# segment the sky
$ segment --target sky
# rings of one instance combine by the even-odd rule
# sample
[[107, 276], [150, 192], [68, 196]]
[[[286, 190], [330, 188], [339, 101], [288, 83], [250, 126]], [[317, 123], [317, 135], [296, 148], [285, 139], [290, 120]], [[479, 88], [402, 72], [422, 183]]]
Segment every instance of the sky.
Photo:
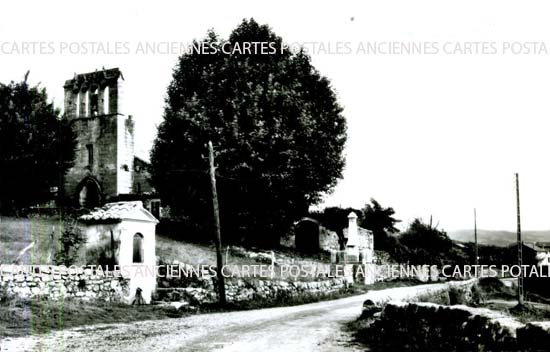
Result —
[[[324, 198], [323, 206], [361, 207], [372, 198], [394, 208], [403, 228], [417, 216], [427, 220], [431, 217], [446, 231], [473, 228], [473, 208], [477, 209], [479, 229], [514, 231], [516, 226], [515, 172], [520, 176], [522, 228], [529, 230], [550, 230], [550, 162], [549, 158], [550, 72], [550, 23], [547, 19], [548, 5], [543, 1], [518, 2], [514, 1], [285, 1], [270, 2], [250, 1], [97, 1], [82, 3], [67, 1], [13, 1], [2, 4], [0, 13], [0, 82], [20, 81], [29, 69], [29, 82], [45, 87], [58, 108], [63, 106], [63, 82], [75, 74], [119, 66], [124, 75], [126, 105], [136, 121], [136, 152], [146, 159], [162, 117], [165, 93], [179, 53], [167, 46], [203, 38], [211, 28], [225, 38], [246, 17], [268, 25], [287, 43], [301, 45], [309, 50], [314, 66], [332, 82], [348, 122], [348, 140], [345, 151], [347, 163], [343, 175], [334, 192]], [[156, 52], [138, 50], [148, 45]]]

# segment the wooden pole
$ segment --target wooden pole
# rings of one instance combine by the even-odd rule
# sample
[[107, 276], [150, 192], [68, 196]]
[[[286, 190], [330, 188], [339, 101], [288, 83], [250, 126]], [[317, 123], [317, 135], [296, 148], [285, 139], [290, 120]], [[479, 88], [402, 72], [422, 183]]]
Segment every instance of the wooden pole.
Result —
[[[518, 264], [521, 269], [522, 265], [522, 247], [521, 230], [520, 207], [519, 184], [519, 178], [518, 173], [515, 174], [516, 184], [516, 189], [517, 211], [517, 235], [518, 257]], [[520, 271], [518, 278], [518, 304], [523, 306], [523, 280], [522, 269]]]
[[475, 247], [475, 265], [477, 266], [479, 263], [478, 246], [477, 227], [477, 217], [476, 210], [474, 207], [474, 229]]
[[226, 299], [224, 279], [222, 271], [223, 265], [223, 261], [221, 249], [221, 232], [219, 216], [219, 209], [216, 185], [215, 170], [214, 153], [212, 144], [210, 140], [208, 143], [209, 155], [209, 168], [212, 192], [212, 198], [214, 222], [215, 234], [215, 242], [217, 258], [217, 268], [218, 290], [220, 304], [226, 304]]

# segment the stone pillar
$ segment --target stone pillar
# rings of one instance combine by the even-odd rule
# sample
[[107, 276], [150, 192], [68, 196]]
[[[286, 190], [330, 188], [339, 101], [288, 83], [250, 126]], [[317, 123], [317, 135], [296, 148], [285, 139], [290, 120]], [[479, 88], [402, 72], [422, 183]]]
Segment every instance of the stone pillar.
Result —
[[348, 258], [348, 262], [359, 262], [359, 243], [357, 221], [357, 216], [354, 212], [350, 212], [348, 216], [348, 228], [346, 248], [346, 253]]
[[72, 86], [65, 86], [64, 107], [64, 112], [65, 116], [67, 119], [71, 119], [75, 118], [77, 114], [76, 111], [78, 107], [78, 93], [75, 94], [72, 89]]
[[346, 246], [349, 247], [358, 247], [359, 243], [358, 232], [357, 220], [357, 216], [352, 210], [348, 216], [348, 238]]

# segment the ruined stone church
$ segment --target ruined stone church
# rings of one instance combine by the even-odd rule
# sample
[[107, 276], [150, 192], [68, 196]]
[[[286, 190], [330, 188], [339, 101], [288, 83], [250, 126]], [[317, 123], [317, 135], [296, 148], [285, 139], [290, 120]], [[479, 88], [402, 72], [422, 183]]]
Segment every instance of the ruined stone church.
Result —
[[[81, 206], [87, 208], [94, 208], [107, 202], [138, 197], [146, 198], [154, 192], [149, 183], [148, 164], [134, 154], [134, 121], [128, 111], [128, 106], [124, 98], [124, 76], [118, 68], [111, 68], [76, 75], [64, 83], [64, 117], [70, 121], [77, 138], [77, 145], [74, 164], [65, 177], [65, 195]], [[158, 214], [158, 204], [152, 202], [153, 213]]]

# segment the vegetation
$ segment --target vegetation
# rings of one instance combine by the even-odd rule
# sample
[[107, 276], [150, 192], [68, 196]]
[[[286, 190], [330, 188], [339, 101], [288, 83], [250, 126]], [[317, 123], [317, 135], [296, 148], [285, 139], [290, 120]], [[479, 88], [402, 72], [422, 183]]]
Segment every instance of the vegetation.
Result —
[[434, 264], [439, 265], [444, 261], [449, 259], [449, 255], [453, 247], [453, 243], [444, 231], [425, 223], [420, 219], [417, 218], [410, 224], [408, 229], [399, 236], [399, 242], [403, 245], [407, 247], [406, 257], [406, 261], [412, 264]]
[[211, 140], [216, 151], [217, 181], [222, 231], [225, 241], [250, 243], [265, 246], [276, 244], [294, 221], [306, 214], [309, 206], [319, 201], [322, 194], [331, 190], [342, 175], [344, 160], [342, 153], [346, 139], [346, 123], [335, 93], [328, 80], [313, 67], [310, 59], [304, 52], [294, 53], [286, 49], [281, 50], [282, 40], [268, 26], [259, 24], [252, 19], [243, 21], [231, 34], [228, 41], [221, 39], [213, 32], [195, 46], [215, 46], [222, 41], [232, 48], [245, 42], [272, 42], [278, 50], [270, 54], [250, 53], [228, 55], [220, 51], [206, 55], [192, 51], [181, 56], [168, 89], [164, 114], [151, 154], [151, 168], [153, 184], [165, 203], [170, 205], [174, 215], [180, 215], [192, 231], [210, 232], [211, 216], [211, 196], [206, 143]]
[[52, 264], [54, 256], [60, 249], [59, 239], [65, 225], [64, 223], [56, 219], [52, 219], [0, 217], [0, 263], [7, 264], [11, 264], [17, 258], [20, 251], [34, 242], [34, 246], [21, 257], [19, 264]]
[[[109, 257], [101, 256], [101, 253], [110, 253], [111, 248], [87, 247], [85, 258], [81, 258], [83, 244], [80, 232], [74, 233], [73, 221], [61, 222], [54, 219], [44, 218], [24, 219], [26, 218], [2, 217], [0, 221], [0, 264], [11, 264], [21, 250], [34, 241], [35, 245], [20, 259], [19, 264], [27, 265], [36, 264], [65, 264], [64, 259], [76, 265], [113, 265], [109, 261]], [[156, 235], [156, 254], [164, 264], [183, 263], [196, 266], [201, 265], [216, 265], [216, 253], [215, 248], [212, 244], [192, 243], [174, 239], [175, 235], [163, 232]], [[233, 266], [266, 264], [257, 254], [258, 250], [245, 250], [239, 247], [231, 246], [223, 246], [224, 262], [229, 265], [227, 272], [239, 276], [237, 270], [232, 270]], [[327, 264], [330, 259], [326, 254], [322, 253], [308, 255], [288, 249], [274, 251], [276, 258], [281, 259], [298, 264], [303, 263], [307, 264], [316, 263], [320, 265]], [[292, 275], [275, 270], [273, 279], [287, 279]], [[314, 277], [299, 278], [299, 281], [312, 281]], [[70, 256], [66, 259], [61, 253], [67, 250]], [[80, 243], [75, 248], [74, 243]]]
[[395, 235], [399, 230], [394, 226], [401, 221], [394, 217], [396, 211], [391, 207], [383, 207], [376, 199], [371, 199], [371, 204], [366, 204], [363, 209], [332, 207], [327, 207], [321, 211], [311, 212], [309, 216], [319, 221], [321, 225], [331, 231], [335, 231], [338, 237], [341, 249], [345, 249], [344, 229], [348, 227], [348, 216], [351, 211], [355, 212], [358, 217], [357, 221], [358, 225], [373, 232], [374, 244], [375, 250], [379, 250], [387, 252], [394, 260], [407, 260], [405, 256], [407, 249], [399, 243]]
[[359, 223], [360, 226], [373, 232], [374, 242], [374, 248], [377, 250], [382, 250], [387, 251], [393, 247], [395, 243], [395, 239], [390, 235], [397, 233], [399, 230], [394, 226], [401, 220], [394, 218], [395, 212], [392, 207], [383, 208], [375, 199], [371, 199], [371, 204], [366, 204], [362, 211], [362, 219]]
[[22, 208], [35, 205], [51, 200], [54, 189], [61, 190], [63, 177], [66, 172], [73, 164], [76, 142], [74, 134], [67, 121], [60, 119], [60, 112], [53, 107], [53, 103], [49, 102], [46, 89], [37, 87], [30, 87], [27, 81], [28, 72], [24, 81], [19, 83], [0, 84], [0, 171], [0, 209], [3, 213], [17, 211]]
[[86, 302], [78, 300], [65, 299], [61, 301], [51, 300], [44, 298], [23, 299], [15, 298], [3, 301], [0, 296], [0, 336], [13, 337], [29, 335], [47, 334], [56, 330], [60, 330], [78, 326], [106, 323], [124, 323], [143, 320], [173, 318], [182, 317], [190, 313], [167, 306], [144, 305], [138, 306], [132, 306], [121, 303], [97, 302]]
[[66, 227], [63, 231], [60, 239], [61, 247], [55, 258], [55, 264], [60, 265], [71, 266], [77, 261], [79, 253], [81, 246], [85, 243], [86, 239], [80, 228], [77, 225], [74, 221], [70, 226]]
[[[69, 299], [58, 301], [44, 299], [21, 299], [15, 298], [3, 299], [0, 291], [0, 336], [12, 337], [50, 333], [54, 331], [80, 326], [85, 326], [106, 323], [123, 323], [146, 320], [184, 317], [195, 313], [186, 309], [177, 309], [171, 306], [155, 305], [130, 306], [122, 303], [106, 302], [87, 302]], [[390, 282], [381, 282], [371, 285], [354, 285], [348, 288], [322, 296], [314, 295], [289, 296], [281, 295], [274, 299], [266, 299], [234, 303], [221, 307], [217, 304], [213, 304], [201, 306], [199, 312], [213, 312], [257, 309], [261, 308], [290, 306], [342, 298], [364, 293], [369, 291], [394, 287], [409, 286], [416, 283], [408, 281], [394, 281]]]
[[355, 212], [358, 216], [359, 224], [363, 218], [363, 214], [361, 210], [350, 208], [330, 207], [326, 207], [323, 211], [319, 212], [311, 212], [310, 216], [320, 222], [320, 224], [330, 231], [334, 231], [337, 235], [339, 241], [340, 249], [345, 249], [346, 240], [344, 236], [344, 229], [348, 227], [348, 216], [351, 211]]

